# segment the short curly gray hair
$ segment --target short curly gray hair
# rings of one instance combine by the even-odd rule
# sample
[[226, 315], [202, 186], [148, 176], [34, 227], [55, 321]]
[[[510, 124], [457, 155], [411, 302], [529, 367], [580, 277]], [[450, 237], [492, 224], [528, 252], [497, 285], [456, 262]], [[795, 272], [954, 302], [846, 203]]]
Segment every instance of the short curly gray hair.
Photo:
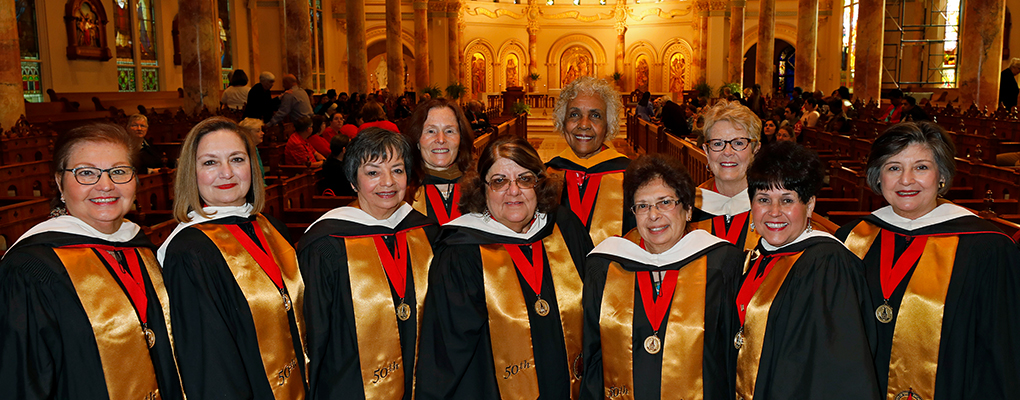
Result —
[[607, 131], [605, 140], [611, 140], [616, 136], [619, 130], [619, 115], [623, 105], [619, 94], [606, 80], [588, 76], [581, 76], [562, 89], [553, 110], [553, 123], [556, 131], [563, 133], [568, 104], [579, 95], [599, 96], [606, 104], [605, 116], [607, 125]]

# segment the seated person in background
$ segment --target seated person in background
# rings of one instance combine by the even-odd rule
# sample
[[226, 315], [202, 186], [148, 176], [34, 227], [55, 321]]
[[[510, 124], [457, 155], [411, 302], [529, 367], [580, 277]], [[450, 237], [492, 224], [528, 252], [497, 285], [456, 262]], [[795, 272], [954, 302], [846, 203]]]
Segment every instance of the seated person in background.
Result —
[[308, 141], [317, 152], [324, 157], [328, 157], [331, 153], [329, 140], [322, 136], [324, 122], [326, 121], [325, 117], [320, 115], [314, 115], [312, 118], [312, 135], [308, 137]]
[[244, 118], [257, 118], [265, 121], [269, 121], [273, 114], [279, 106], [279, 99], [273, 99], [270, 94], [270, 89], [275, 85], [275, 77], [270, 71], [263, 71], [259, 77], [259, 83], [251, 87], [248, 92], [244, 114]]
[[681, 137], [685, 137], [691, 135], [691, 130], [688, 122], [687, 107], [684, 107], [672, 101], [668, 96], [664, 96], [664, 101], [661, 112], [661, 117], [662, 125], [671, 132], [674, 136]]
[[158, 151], [145, 139], [148, 129], [147, 117], [142, 114], [133, 114], [128, 118], [127, 131], [139, 137], [141, 141], [141, 146], [135, 159], [135, 166], [137, 173], [142, 174], [155, 173], [158, 169], [165, 168], [173, 168], [173, 162], [169, 161], [164, 153]]
[[644, 92], [639, 100], [635, 109], [635, 113], [638, 118], [647, 121], [651, 121], [654, 110], [650, 102], [651, 95], [650, 92]]
[[410, 106], [409, 100], [406, 95], [398, 97], [398, 103], [395, 110], [395, 119], [402, 119], [407, 118], [411, 116], [412, 110]]
[[777, 142], [785, 141], [796, 142], [796, 136], [794, 135], [792, 127], [788, 124], [784, 124], [777, 128], [775, 136]]
[[[238, 125], [244, 132], [252, 136], [256, 146], [262, 143], [264, 135], [262, 128], [264, 124], [262, 120], [255, 118], [244, 118]], [[264, 177], [267, 172], [263, 164], [257, 148], [256, 147], [255, 154], [250, 157], [254, 158], [258, 166], [258, 170], [262, 171]]]
[[223, 91], [221, 95], [220, 103], [233, 110], [242, 110], [247, 102], [249, 92], [251, 88], [247, 86], [248, 82], [248, 78], [245, 72], [241, 69], [237, 69], [230, 75], [230, 86]]
[[393, 122], [387, 120], [385, 111], [380, 103], [374, 100], [366, 103], [361, 110], [361, 118], [363, 122], [359, 127], [359, 132], [371, 127], [377, 127], [389, 130], [400, 134], [399, 129]]
[[352, 186], [345, 174], [343, 168], [343, 162], [346, 148], [350, 141], [349, 137], [342, 135], [336, 135], [331, 139], [330, 144], [331, 153], [327, 159], [323, 162], [322, 169], [316, 173], [317, 183], [317, 193], [322, 193], [323, 195], [344, 196], [356, 196]]
[[912, 96], [904, 96], [905, 101], [904, 110], [906, 116], [904, 120], [917, 122], [922, 121], [931, 121], [931, 117], [927, 114], [923, 108], [917, 105], [916, 99]]
[[902, 121], [904, 117], [904, 104], [902, 91], [898, 89], [893, 89], [889, 95], [890, 103], [892, 104], [883, 107], [879, 115], [881, 121], [893, 123], [898, 123]]
[[314, 168], [322, 167], [324, 157], [315, 151], [307, 139], [312, 135], [312, 122], [310, 118], [302, 117], [294, 121], [295, 132], [291, 135], [285, 147], [285, 164], [292, 165], [305, 165]]
[[314, 108], [314, 115], [325, 115], [328, 109], [333, 105], [334, 105], [337, 98], [337, 95], [335, 89], [329, 89], [322, 97], [321, 95], [317, 104]]
[[488, 118], [484, 111], [481, 103], [477, 101], [472, 101], [467, 104], [465, 115], [474, 131], [483, 131], [491, 128], [491, 124], [489, 123]]

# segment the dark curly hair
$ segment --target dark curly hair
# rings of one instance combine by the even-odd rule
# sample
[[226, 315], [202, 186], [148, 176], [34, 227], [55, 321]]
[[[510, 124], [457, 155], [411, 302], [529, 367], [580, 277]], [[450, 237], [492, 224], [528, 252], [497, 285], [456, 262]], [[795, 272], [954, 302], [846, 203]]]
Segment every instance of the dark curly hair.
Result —
[[[474, 145], [473, 129], [468, 121], [462, 108], [455, 103], [443, 98], [429, 100], [417, 106], [410, 118], [410, 130], [406, 133], [413, 148], [419, 144], [425, 123], [431, 110], [435, 109], [448, 108], [452, 110], [457, 121], [459, 136], [458, 156], [456, 162], [456, 166], [460, 171], [465, 172], [470, 168], [473, 157]], [[424, 163], [419, 152], [415, 154], [416, 168], [420, 168], [419, 173], [424, 177]]]
[[364, 164], [370, 162], [385, 161], [391, 158], [402, 159], [409, 183], [414, 179], [414, 170], [410, 168], [413, 158], [410, 145], [404, 136], [383, 128], [371, 127], [362, 131], [348, 144], [344, 159], [344, 173], [348, 180], [358, 189], [357, 176], [359, 168]]
[[793, 142], [778, 142], [763, 148], [757, 153], [747, 172], [748, 194], [752, 202], [757, 192], [778, 189], [792, 190], [797, 193], [801, 202], [806, 204], [811, 198], [816, 196], [822, 186], [825, 173], [817, 153]]
[[683, 208], [688, 209], [693, 206], [695, 195], [695, 185], [687, 170], [678, 159], [665, 157], [658, 154], [641, 156], [629, 165], [624, 174], [623, 186], [624, 198], [624, 206], [626, 210], [630, 210], [634, 204], [634, 198], [636, 191], [657, 178], [662, 180], [666, 186], [673, 189]]
[[476, 170], [471, 171], [461, 178], [462, 193], [458, 207], [463, 213], [482, 213], [487, 211], [486, 197], [488, 188], [485, 182], [485, 177], [492, 165], [500, 158], [507, 158], [535, 174], [538, 178], [538, 182], [534, 189], [536, 193], [537, 203], [537, 211], [547, 213], [555, 209], [559, 205], [560, 180], [550, 178], [546, 172], [546, 168], [536, 150], [523, 138], [513, 135], [499, 137], [491, 141], [480, 153]]

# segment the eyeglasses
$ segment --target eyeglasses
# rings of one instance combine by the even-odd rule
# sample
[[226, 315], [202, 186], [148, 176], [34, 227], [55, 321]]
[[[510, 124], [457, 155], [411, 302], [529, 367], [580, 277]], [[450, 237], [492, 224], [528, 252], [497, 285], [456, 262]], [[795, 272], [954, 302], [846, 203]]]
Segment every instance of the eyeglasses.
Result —
[[523, 173], [516, 178], [518, 179], [510, 179], [504, 176], [494, 176], [486, 183], [493, 192], [501, 192], [507, 190], [509, 187], [510, 183], [515, 182], [520, 189], [527, 189], [534, 188], [538, 182], [538, 177], [532, 173]]
[[124, 184], [129, 182], [135, 177], [135, 168], [128, 166], [122, 166], [106, 169], [102, 169], [94, 167], [79, 167], [71, 169], [63, 169], [64, 172], [70, 172], [74, 175], [75, 179], [79, 184], [86, 185], [94, 185], [100, 180], [103, 173], [107, 173], [114, 184]]
[[680, 200], [672, 199], [664, 199], [651, 204], [645, 203], [639, 203], [635, 204], [630, 208], [635, 215], [643, 215], [649, 213], [653, 207], [660, 212], [667, 212], [673, 210], [680, 202]]
[[744, 137], [745, 138], [736, 138], [729, 140], [714, 139], [706, 142], [708, 148], [714, 152], [722, 152], [728, 143], [734, 151], [741, 151], [747, 148], [750, 143], [755, 142], [752, 139]]

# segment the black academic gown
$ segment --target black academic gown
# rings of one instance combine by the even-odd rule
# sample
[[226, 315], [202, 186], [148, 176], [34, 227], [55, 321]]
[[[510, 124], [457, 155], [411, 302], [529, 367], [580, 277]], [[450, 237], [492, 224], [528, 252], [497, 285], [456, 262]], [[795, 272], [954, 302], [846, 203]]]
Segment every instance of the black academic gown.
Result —
[[[425, 305], [416, 378], [417, 399], [500, 399], [494, 366], [481, 258], [479, 245], [501, 243], [522, 245], [540, 240], [551, 234], [554, 226], [558, 226], [579, 274], [583, 280], [585, 256], [593, 247], [586, 230], [574, 214], [562, 206], [549, 214], [546, 226], [528, 240], [507, 237], [464, 227], [444, 228], [430, 272], [430, 286]], [[559, 318], [550, 317], [560, 315], [547, 256], [545, 262], [541, 297], [549, 302], [550, 310], [546, 317], [538, 316], [533, 307], [527, 307], [539, 389], [542, 399], [569, 399], [570, 384], [563, 330]], [[526, 304], [535, 304], [537, 297], [518, 270], [518, 277]]]
[[438, 224], [437, 210], [441, 209], [454, 220], [455, 216], [450, 214], [459, 206], [454, 201], [452, 194], [447, 198], [443, 198], [440, 193], [441, 204], [434, 203], [431, 198], [427, 196], [425, 186], [433, 186], [443, 184], [458, 184], [459, 178], [450, 180], [431, 175], [427, 175], [424, 180], [422, 186], [418, 191], [415, 196], [413, 207], [418, 211], [426, 215], [429, 219]]
[[[205, 233], [192, 226], [180, 231], [167, 246], [163, 264], [167, 288], [171, 301], [171, 316], [173, 320], [177, 352], [186, 393], [193, 398], [273, 399], [272, 384], [268, 379], [261, 355], [255, 326], [248, 302], [220, 251]], [[205, 222], [207, 224], [236, 224], [255, 242], [259, 243], [251, 223], [256, 217], [226, 217]], [[292, 309], [288, 317], [295, 354], [299, 361], [304, 358], [294, 314]], [[285, 225], [272, 217], [266, 216], [275, 229], [289, 242], [289, 235]], [[299, 362], [301, 376], [305, 376], [303, 362]]]
[[[623, 269], [630, 272], [679, 270], [707, 255], [705, 299], [705, 323], [703, 360], [702, 367], [704, 399], [732, 399], [735, 389], [733, 380], [735, 369], [732, 358], [735, 351], [730, 334], [740, 327], [733, 303], [736, 296], [736, 284], [740, 279], [744, 257], [742, 252], [728, 242], [718, 242], [703, 248], [684, 258], [660, 267], [620, 256], [596, 252], [587, 258], [587, 273], [584, 289], [584, 354], [585, 366], [580, 399], [601, 399], [605, 397], [600, 321], [603, 298], [608, 270], [612, 262], [619, 263]], [[652, 399], [669, 398], [670, 394], [661, 394], [663, 351], [653, 355], [643, 349], [643, 340], [653, 334], [653, 329], [646, 315], [640, 292], [635, 281], [633, 305], [634, 309], [633, 338], [633, 399]], [[669, 323], [669, 313], [667, 312], [660, 327], [660, 337]], [[670, 344], [663, 342], [663, 347]]]
[[[908, 231], [888, 223], [873, 214], [841, 227], [835, 236], [844, 241], [854, 227], [861, 223], [867, 223], [896, 233], [894, 259], [898, 259], [909, 244], [905, 236], [934, 235], [956, 235], [959, 239], [946, 299], [938, 355], [938, 366], [935, 378], [935, 399], [1003, 399], [1020, 397], [1020, 341], [1016, 338], [1020, 328], [1020, 295], [1016, 292], [1020, 286], [1020, 253], [1013, 241], [991, 224], [975, 216], [962, 217], [918, 229]], [[896, 316], [889, 324], [875, 322], [878, 332], [875, 366], [882, 394], [887, 390], [891, 348], [896, 322]], [[884, 302], [880, 274], [880, 236], [863, 258], [870, 302], [876, 307]], [[898, 310], [909, 282], [917, 265], [916, 261], [889, 299], [889, 305]], [[876, 322], [873, 307], [866, 317]]]
[[[754, 399], [810, 399], [815, 398], [859, 400], [884, 398], [884, 393], [880, 394], [873, 364], [874, 341], [877, 323], [859, 259], [833, 237], [809, 237], [771, 252], [759, 244], [756, 248], [764, 258], [759, 268], [763, 272], [772, 254], [803, 252], [790, 270], [770, 307], [754, 392]], [[752, 264], [744, 278], [755, 272]], [[736, 331], [729, 335], [731, 343]]]
[[[313, 224], [300, 240], [297, 247], [300, 267], [306, 285], [304, 314], [307, 326], [307, 343], [310, 362], [309, 367], [310, 399], [365, 399], [362, 368], [375, 368], [375, 366], [362, 366], [360, 362], [351, 287], [352, 278], [348, 268], [349, 260], [364, 257], [379, 257], [375, 252], [368, 254], [347, 253], [344, 237], [376, 235], [394, 235], [398, 232], [413, 229], [423, 229], [430, 242], [434, 242], [438, 232], [438, 226], [413, 209], [394, 229], [376, 225], [364, 225], [356, 222], [337, 219], [322, 219]], [[404, 302], [411, 307], [410, 319], [403, 321], [396, 319], [399, 333], [405, 383], [404, 400], [410, 400], [412, 395], [417, 323], [416, 292], [409, 258]], [[390, 282], [391, 294], [395, 304], [399, 304], [400, 298]]]
[[1015, 76], [1010, 68], [1007, 68], [1000, 73], [999, 102], [1005, 108], [1009, 109], [1017, 105], [1018, 97], [1020, 94], [1020, 87], [1017, 82]]
[[[5, 394], [1, 397], [15, 399], [109, 399], [102, 363], [91, 323], [64, 266], [51, 248], [74, 245], [98, 245], [149, 248], [155, 253], [155, 247], [143, 232], [127, 242], [112, 242], [76, 234], [52, 232], [34, 235], [23, 240], [7, 252], [0, 263], [0, 386]], [[141, 269], [147, 296], [148, 327], [155, 333], [155, 346], [149, 349], [161, 397], [165, 399], [183, 399], [181, 385], [160, 303], [144, 264]], [[110, 265], [106, 265], [112, 276], [119, 280]]]
[[[559, 170], [581, 171], [587, 174], [595, 174], [613, 171], [624, 171], [629, 165], [631, 160], [624, 155], [617, 153], [619, 156], [596, 164], [586, 168], [560, 155], [546, 163], [547, 167]], [[609, 204], [599, 199], [601, 191], [594, 200], [592, 212], [588, 216], [587, 221], [582, 221], [587, 230], [599, 225], [601, 221], [595, 221], [595, 209], [599, 207], [623, 207], [623, 201], [618, 204]], [[628, 210], [622, 210], [622, 231], [611, 233], [614, 235], [622, 236], [637, 226], [634, 215]], [[565, 177], [560, 202], [561, 206], [572, 211], [568, 193]], [[579, 194], [582, 198], [589, 188], [589, 180], [585, 179], [579, 190]], [[570, 152], [569, 147], [563, 153]]]

